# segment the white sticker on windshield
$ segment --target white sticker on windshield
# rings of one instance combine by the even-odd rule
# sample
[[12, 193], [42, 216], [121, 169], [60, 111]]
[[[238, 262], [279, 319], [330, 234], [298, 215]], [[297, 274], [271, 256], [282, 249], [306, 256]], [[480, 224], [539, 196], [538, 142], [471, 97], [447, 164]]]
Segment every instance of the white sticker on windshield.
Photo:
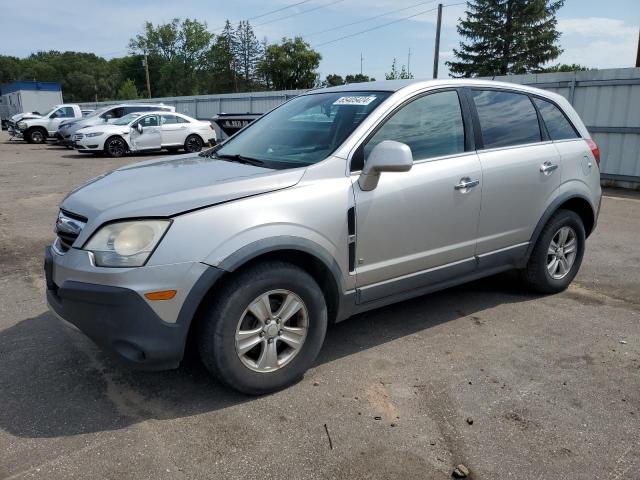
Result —
[[354, 105], [358, 106], [363, 105], [368, 105], [376, 99], [376, 96], [342, 96], [332, 104], [335, 105]]

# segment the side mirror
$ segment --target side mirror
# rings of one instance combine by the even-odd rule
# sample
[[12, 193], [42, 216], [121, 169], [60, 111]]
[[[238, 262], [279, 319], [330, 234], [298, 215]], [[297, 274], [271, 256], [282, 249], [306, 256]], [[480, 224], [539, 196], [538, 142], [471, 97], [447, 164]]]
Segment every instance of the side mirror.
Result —
[[369, 191], [376, 188], [380, 177], [381, 172], [405, 172], [411, 170], [413, 163], [413, 157], [410, 147], [406, 144], [390, 140], [385, 140], [375, 146], [369, 155], [358, 181], [360, 188], [364, 191]]
[[139, 134], [142, 134], [143, 132], [143, 127], [141, 123], [138, 123], [136, 126], [136, 128]]

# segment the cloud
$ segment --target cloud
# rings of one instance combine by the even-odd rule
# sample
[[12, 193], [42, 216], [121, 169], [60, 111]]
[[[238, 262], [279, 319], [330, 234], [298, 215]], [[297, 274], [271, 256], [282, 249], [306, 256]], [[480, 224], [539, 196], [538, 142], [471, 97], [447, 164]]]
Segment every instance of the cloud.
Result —
[[562, 33], [560, 43], [564, 51], [556, 62], [571, 64], [575, 63], [594, 68], [608, 68], [629, 67], [634, 65], [635, 59], [638, 35], [638, 28], [634, 25], [627, 23], [623, 20], [599, 17], [588, 17], [586, 18], [571, 18], [558, 20], [558, 30]]
[[638, 31], [637, 26], [625, 23], [625, 21], [619, 19], [599, 17], [589, 17], [585, 18], [571, 18], [558, 20], [558, 30], [567, 35], [575, 35], [593, 38], [606, 38], [613, 37], [617, 38], [624, 37], [637, 37]]

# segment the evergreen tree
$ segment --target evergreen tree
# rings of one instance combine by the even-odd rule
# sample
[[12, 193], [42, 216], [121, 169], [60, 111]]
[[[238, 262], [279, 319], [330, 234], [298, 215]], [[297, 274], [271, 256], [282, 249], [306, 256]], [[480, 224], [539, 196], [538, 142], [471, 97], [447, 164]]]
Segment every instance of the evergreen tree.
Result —
[[212, 74], [211, 84], [207, 87], [210, 92], [233, 92], [238, 91], [238, 60], [235, 55], [237, 48], [237, 40], [236, 33], [228, 19], [221, 33], [217, 36], [213, 45], [209, 53], [209, 63]]
[[542, 70], [544, 64], [557, 58], [562, 51], [557, 44], [560, 34], [557, 30], [556, 12], [563, 6], [565, 0], [472, 0], [467, 2], [466, 18], [460, 22], [457, 28], [458, 33], [468, 41], [460, 43], [460, 49], [453, 49], [458, 61], [447, 62], [452, 74], [459, 77], [486, 76], [538, 72]]
[[238, 69], [243, 78], [245, 87], [249, 87], [254, 77], [256, 67], [263, 54], [262, 46], [255, 35], [253, 29], [248, 21], [241, 21], [238, 25], [235, 34], [234, 51], [233, 51], [235, 58], [239, 61]]

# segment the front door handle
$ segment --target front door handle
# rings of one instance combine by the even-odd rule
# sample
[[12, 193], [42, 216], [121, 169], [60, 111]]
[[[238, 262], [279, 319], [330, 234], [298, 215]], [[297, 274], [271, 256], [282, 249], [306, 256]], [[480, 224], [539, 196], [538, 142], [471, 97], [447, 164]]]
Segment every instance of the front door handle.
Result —
[[540, 167], [540, 172], [546, 175], [549, 175], [558, 168], [558, 165], [550, 162], [549, 161], [545, 161]]
[[454, 186], [455, 191], [456, 190], [467, 191], [472, 188], [478, 185], [479, 185], [480, 181], [478, 179], [474, 180], [472, 180], [468, 177], [463, 177], [458, 184]]

